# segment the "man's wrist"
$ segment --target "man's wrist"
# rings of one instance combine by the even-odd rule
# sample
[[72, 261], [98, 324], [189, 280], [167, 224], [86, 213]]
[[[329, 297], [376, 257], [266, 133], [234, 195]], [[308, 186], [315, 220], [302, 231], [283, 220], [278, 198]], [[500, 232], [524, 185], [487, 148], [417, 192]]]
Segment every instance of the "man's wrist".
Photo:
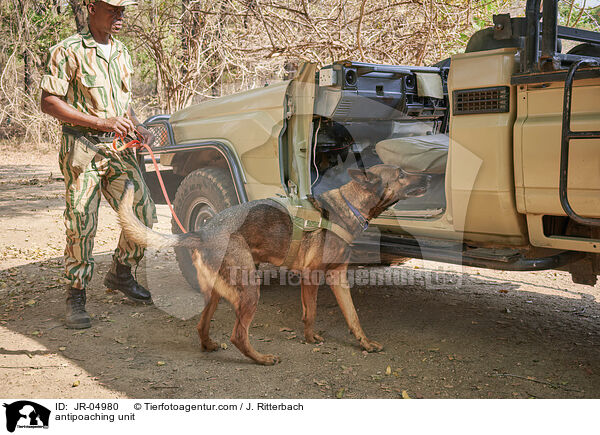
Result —
[[102, 130], [103, 132], [104, 126], [104, 120], [101, 118], [96, 118], [95, 127], [93, 127], [97, 129], [98, 130]]

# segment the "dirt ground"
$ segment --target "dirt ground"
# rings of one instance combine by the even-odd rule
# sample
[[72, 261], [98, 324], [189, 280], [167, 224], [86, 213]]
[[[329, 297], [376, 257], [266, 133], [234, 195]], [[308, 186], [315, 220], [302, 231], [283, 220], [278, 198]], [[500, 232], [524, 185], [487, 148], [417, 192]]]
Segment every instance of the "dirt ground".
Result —
[[[88, 293], [88, 308], [93, 318], [93, 328], [81, 331], [64, 329], [64, 285], [61, 278], [64, 229], [62, 221], [63, 187], [54, 154], [19, 154], [0, 148], [0, 388], [0, 397], [65, 398], [386, 398], [600, 398], [600, 288], [572, 284], [569, 275], [563, 272], [515, 273], [484, 270], [413, 260], [398, 268], [378, 270], [413, 276], [439, 275], [458, 284], [446, 289], [419, 279], [401, 286], [383, 285], [354, 286], [353, 295], [363, 327], [370, 338], [385, 344], [383, 353], [364, 354], [350, 334], [329, 288], [321, 287], [316, 325], [326, 340], [321, 346], [303, 343], [301, 309], [299, 286], [264, 285], [258, 311], [251, 329], [251, 339], [258, 351], [277, 354], [282, 362], [272, 367], [257, 366], [244, 357], [228, 342], [234, 318], [231, 308], [222, 301], [213, 320], [212, 337], [223, 345], [217, 353], [201, 353], [195, 329], [204, 300], [184, 282], [170, 253], [148, 252], [145, 281], [154, 295], [155, 306], [135, 306], [101, 286], [120, 230], [113, 212], [103, 201], [95, 249], [96, 271]], [[159, 230], [171, 228], [166, 206], [158, 206]]]

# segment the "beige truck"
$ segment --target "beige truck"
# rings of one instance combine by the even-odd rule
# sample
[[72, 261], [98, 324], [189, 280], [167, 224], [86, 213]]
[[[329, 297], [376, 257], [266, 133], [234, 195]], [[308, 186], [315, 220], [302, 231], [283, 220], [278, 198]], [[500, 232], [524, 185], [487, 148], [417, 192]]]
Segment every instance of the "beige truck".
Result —
[[[343, 61], [317, 69], [315, 65], [303, 64], [294, 79], [201, 103], [169, 115], [154, 116], [145, 122], [158, 138], [153, 149], [166, 169], [163, 173], [177, 213], [187, 229], [194, 230], [218, 211], [238, 203], [279, 195], [312, 196], [347, 182], [349, 168], [363, 168], [382, 163], [397, 165], [408, 171], [428, 174], [432, 180], [426, 196], [399, 202], [384, 212], [354, 244], [354, 261], [360, 264], [390, 264], [408, 257], [487, 268], [516, 271], [569, 270], [575, 282], [593, 285], [600, 270], [600, 154], [600, 33], [557, 25], [557, 0], [532, 0], [528, 0], [525, 17], [494, 16], [494, 26], [473, 34], [465, 51], [430, 67], [382, 65]], [[182, 272], [193, 286], [196, 282], [187, 251], [176, 252]], [[156, 186], [156, 174], [149, 170], [144, 174], [157, 202], [165, 202]], [[568, 53], [560, 53], [564, 40], [577, 42]]]

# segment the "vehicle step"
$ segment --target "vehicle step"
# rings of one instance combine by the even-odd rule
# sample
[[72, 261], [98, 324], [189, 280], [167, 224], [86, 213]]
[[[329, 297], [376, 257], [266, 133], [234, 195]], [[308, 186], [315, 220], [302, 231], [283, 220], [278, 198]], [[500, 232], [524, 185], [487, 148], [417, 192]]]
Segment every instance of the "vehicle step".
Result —
[[474, 248], [476, 249], [467, 249], [464, 251], [464, 255], [473, 258], [483, 259], [490, 260], [506, 262], [508, 263], [516, 261], [521, 255], [519, 251], [508, 249], [506, 249]]

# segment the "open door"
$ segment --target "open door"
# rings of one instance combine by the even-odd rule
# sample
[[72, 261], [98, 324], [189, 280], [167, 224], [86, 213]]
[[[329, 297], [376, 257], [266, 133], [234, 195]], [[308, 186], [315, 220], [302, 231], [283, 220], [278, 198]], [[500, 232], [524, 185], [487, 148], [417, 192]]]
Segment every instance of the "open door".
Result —
[[305, 196], [310, 193], [310, 180], [309, 167], [312, 139], [312, 124], [315, 95], [315, 76], [317, 68], [316, 64], [306, 63], [299, 68], [297, 76], [292, 80], [287, 93], [287, 127], [282, 133], [280, 144], [280, 166], [282, 186], [287, 194]]

